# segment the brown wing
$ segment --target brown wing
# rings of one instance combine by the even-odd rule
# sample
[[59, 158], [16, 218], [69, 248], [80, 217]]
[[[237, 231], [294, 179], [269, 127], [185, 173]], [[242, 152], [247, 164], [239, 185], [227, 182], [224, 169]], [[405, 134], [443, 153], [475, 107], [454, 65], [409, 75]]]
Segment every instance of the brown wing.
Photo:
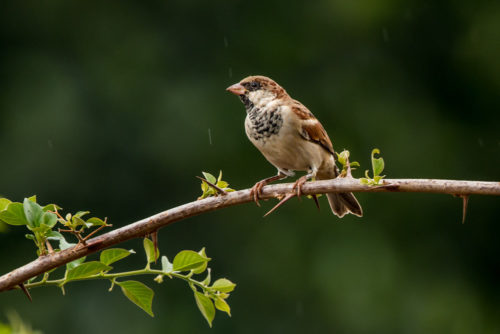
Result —
[[333, 145], [321, 123], [319, 122], [309, 110], [302, 105], [294, 105], [292, 109], [298, 117], [302, 120], [300, 132], [301, 136], [307, 140], [317, 143], [333, 155], [334, 154]]

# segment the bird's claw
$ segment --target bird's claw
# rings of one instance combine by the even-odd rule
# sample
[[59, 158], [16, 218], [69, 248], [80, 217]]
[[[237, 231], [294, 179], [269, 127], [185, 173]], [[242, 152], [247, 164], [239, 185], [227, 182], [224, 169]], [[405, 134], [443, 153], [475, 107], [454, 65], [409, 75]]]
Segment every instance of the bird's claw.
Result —
[[296, 194], [299, 200], [302, 194], [302, 187], [305, 183], [307, 180], [307, 178], [305, 177], [300, 177], [295, 183], [292, 188], [292, 191], [295, 191]]
[[260, 207], [259, 198], [262, 192], [262, 189], [265, 184], [266, 186], [266, 183], [262, 181], [259, 181], [253, 186], [250, 192], [250, 194], [253, 198], [253, 199], [256, 204], [256, 205]]
[[[303, 177], [302, 177], [296, 181], [292, 189], [293, 190], [295, 190], [296, 194], [300, 201], [302, 194], [302, 187], [307, 181], [307, 177], [305, 176]], [[315, 203], [315, 204], [319, 211], [320, 209], [320, 207], [318, 199], [316, 194], [313, 194], [311, 195]]]

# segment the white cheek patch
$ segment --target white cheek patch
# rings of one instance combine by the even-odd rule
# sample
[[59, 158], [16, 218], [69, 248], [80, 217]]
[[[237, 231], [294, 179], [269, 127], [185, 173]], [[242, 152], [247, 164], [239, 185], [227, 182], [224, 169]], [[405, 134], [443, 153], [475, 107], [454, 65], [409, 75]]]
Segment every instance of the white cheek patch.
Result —
[[267, 104], [273, 100], [276, 96], [274, 93], [261, 89], [258, 90], [249, 92], [249, 98], [255, 105], [259, 106], [263, 106]]

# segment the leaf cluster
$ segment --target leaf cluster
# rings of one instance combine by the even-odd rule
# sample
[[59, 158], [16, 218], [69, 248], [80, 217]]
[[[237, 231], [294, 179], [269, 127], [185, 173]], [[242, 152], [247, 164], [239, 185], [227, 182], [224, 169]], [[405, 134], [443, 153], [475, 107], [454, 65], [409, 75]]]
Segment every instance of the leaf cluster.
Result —
[[376, 159], [375, 154], [380, 154], [380, 149], [376, 148], [372, 150], [371, 157], [371, 161], [373, 174], [373, 178], [370, 178], [368, 169], [365, 172], [365, 178], [360, 178], [360, 183], [363, 184], [371, 186], [378, 185], [380, 185], [382, 180], [385, 176], [386, 175], [380, 175], [384, 169], [385, 166], [384, 161], [382, 157], [377, 158]]
[[[79, 243], [83, 242], [94, 233], [92, 233], [83, 238], [83, 234], [89, 229], [95, 228], [99, 229], [108, 225], [105, 220], [95, 217], [85, 220], [82, 218], [90, 212], [86, 211], [80, 211], [73, 215], [68, 214], [63, 218], [58, 211], [62, 208], [54, 204], [50, 204], [43, 206], [37, 203], [37, 196], [32, 196], [21, 202], [13, 202], [6, 198], [0, 198], [0, 221], [10, 225], [25, 225], [31, 233], [26, 234], [26, 238], [33, 240], [37, 248], [37, 254], [41, 256], [54, 251], [50, 245], [49, 240], [57, 240], [63, 245], [61, 250], [73, 245], [67, 242], [64, 236], [59, 232], [67, 232], [75, 235]], [[58, 228], [56, 231], [56, 225], [59, 223], [64, 229]]]
[[[27, 289], [42, 286], [58, 286], [65, 294], [65, 284], [80, 280], [105, 279], [111, 282], [110, 292], [116, 284], [120, 287], [123, 294], [131, 301], [147, 313], [153, 317], [152, 304], [154, 294], [153, 290], [143, 283], [135, 280], [123, 280], [127, 277], [141, 275], [153, 275], [156, 283], [162, 283], [165, 276], [169, 278], [177, 278], [186, 281], [193, 292], [196, 304], [204, 317], [211, 327], [217, 309], [230, 315], [230, 309], [227, 299], [236, 285], [226, 278], [221, 278], [211, 283], [211, 271], [207, 264], [211, 259], [207, 256], [204, 248], [197, 252], [190, 250], [184, 250], [178, 253], [171, 263], [165, 255], [161, 256], [161, 268], [155, 269], [151, 267], [160, 257], [159, 251], [154, 242], [146, 237], [143, 241], [143, 246], [146, 257], [146, 266], [141, 269], [123, 272], [113, 272], [112, 264], [135, 253], [135, 251], [118, 248], [106, 249], [101, 252], [98, 260], [86, 261], [86, 257], [82, 257], [66, 264], [63, 276], [55, 279], [48, 279], [56, 268], [44, 273], [41, 278], [35, 277], [28, 280], [23, 286]], [[83, 217], [90, 213], [86, 211], [80, 211], [74, 214], [68, 214], [64, 217], [59, 213], [60, 207], [54, 204], [42, 206], [36, 202], [36, 196], [25, 198], [22, 203], [11, 201], [5, 198], [0, 198], [0, 221], [12, 225], [25, 225], [31, 233], [27, 234], [26, 238], [35, 241], [38, 256], [49, 256], [53, 253], [84, 243], [88, 238], [105, 226], [111, 226], [104, 220], [94, 217], [87, 219]], [[78, 243], [68, 242], [62, 233], [70, 233], [76, 237]], [[216, 182], [227, 190], [227, 183], [221, 180], [222, 172]], [[203, 280], [194, 280], [193, 275], [200, 275], [205, 273]], [[50, 241], [58, 242], [58, 247], [53, 247]], [[96, 228], [92, 232], [85, 234], [90, 228]], [[62, 228], [55, 230], [58, 223]]]
[[335, 152], [337, 156], [337, 161], [342, 165], [342, 169], [340, 175], [342, 177], [346, 177], [344, 176], [350, 175], [350, 171], [356, 169], [355, 167], [360, 167], [360, 166], [359, 162], [355, 161], [350, 162], [349, 159], [350, 155], [349, 151], [344, 149], [341, 153], [339, 153]]
[[[122, 280], [127, 277], [141, 275], [154, 275], [156, 283], [162, 283], [165, 276], [185, 280], [192, 289], [197, 306], [211, 327], [217, 309], [230, 315], [230, 308], [226, 300], [236, 285], [229, 280], [224, 278], [219, 279], [211, 284], [211, 272], [207, 265], [211, 259], [207, 256], [204, 248], [198, 252], [190, 250], [183, 250], [177, 254], [171, 263], [166, 255], [161, 256], [161, 268], [157, 269], [151, 268], [151, 264], [156, 262], [160, 256], [151, 239], [144, 238], [143, 245], [146, 256], [146, 268], [124, 272], [111, 272], [113, 268], [111, 264], [123, 259], [136, 252], [120, 248], [107, 249], [101, 252], [98, 261], [85, 262], [85, 257], [81, 258], [66, 265], [66, 269], [62, 278], [49, 280], [49, 272], [44, 274], [42, 280], [36, 281], [36, 277], [32, 279], [25, 285], [26, 289], [42, 286], [56, 285], [65, 293], [65, 285], [70, 282], [82, 280], [101, 279], [109, 280], [111, 284], [109, 291], [116, 285], [120, 287], [123, 294], [131, 301], [151, 316], [154, 316], [152, 306], [154, 291], [144, 283], [136, 280]], [[194, 280], [193, 275], [202, 274], [207, 272], [203, 280]]]
[[[222, 180], [222, 171], [220, 171], [217, 178], [213, 175], [207, 172], [201, 172], [206, 180], [202, 180], [201, 186], [202, 194], [198, 199], [199, 200], [212, 196], [216, 196], [219, 194], [218, 189], [224, 192], [232, 192], [236, 190], [229, 188], [228, 182]], [[205, 182], [208, 181], [209, 183]]]

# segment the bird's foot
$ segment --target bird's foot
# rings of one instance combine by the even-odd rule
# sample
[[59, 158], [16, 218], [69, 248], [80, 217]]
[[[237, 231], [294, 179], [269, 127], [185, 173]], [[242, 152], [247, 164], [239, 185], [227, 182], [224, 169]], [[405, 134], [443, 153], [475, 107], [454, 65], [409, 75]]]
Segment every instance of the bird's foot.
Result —
[[251, 188], [250, 194], [253, 198], [253, 199], [256, 204], [256, 205], [260, 207], [260, 203], [259, 202], [260, 196], [262, 193], [262, 188], [268, 183], [267, 180], [263, 180], [258, 182]]
[[295, 191], [296, 194], [299, 200], [302, 194], [302, 187], [306, 182], [308, 178], [307, 179], [307, 175], [300, 177], [294, 184], [292, 188], [292, 191]]
[[279, 180], [287, 177], [287, 175], [280, 172], [278, 175], [273, 176], [260, 181], [255, 184], [252, 188], [250, 192], [250, 194], [253, 198], [254, 202], [260, 207], [259, 198], [260, 200], [260, 195], [262, 195], [262, 188], [268, 184], [277, 180]]

